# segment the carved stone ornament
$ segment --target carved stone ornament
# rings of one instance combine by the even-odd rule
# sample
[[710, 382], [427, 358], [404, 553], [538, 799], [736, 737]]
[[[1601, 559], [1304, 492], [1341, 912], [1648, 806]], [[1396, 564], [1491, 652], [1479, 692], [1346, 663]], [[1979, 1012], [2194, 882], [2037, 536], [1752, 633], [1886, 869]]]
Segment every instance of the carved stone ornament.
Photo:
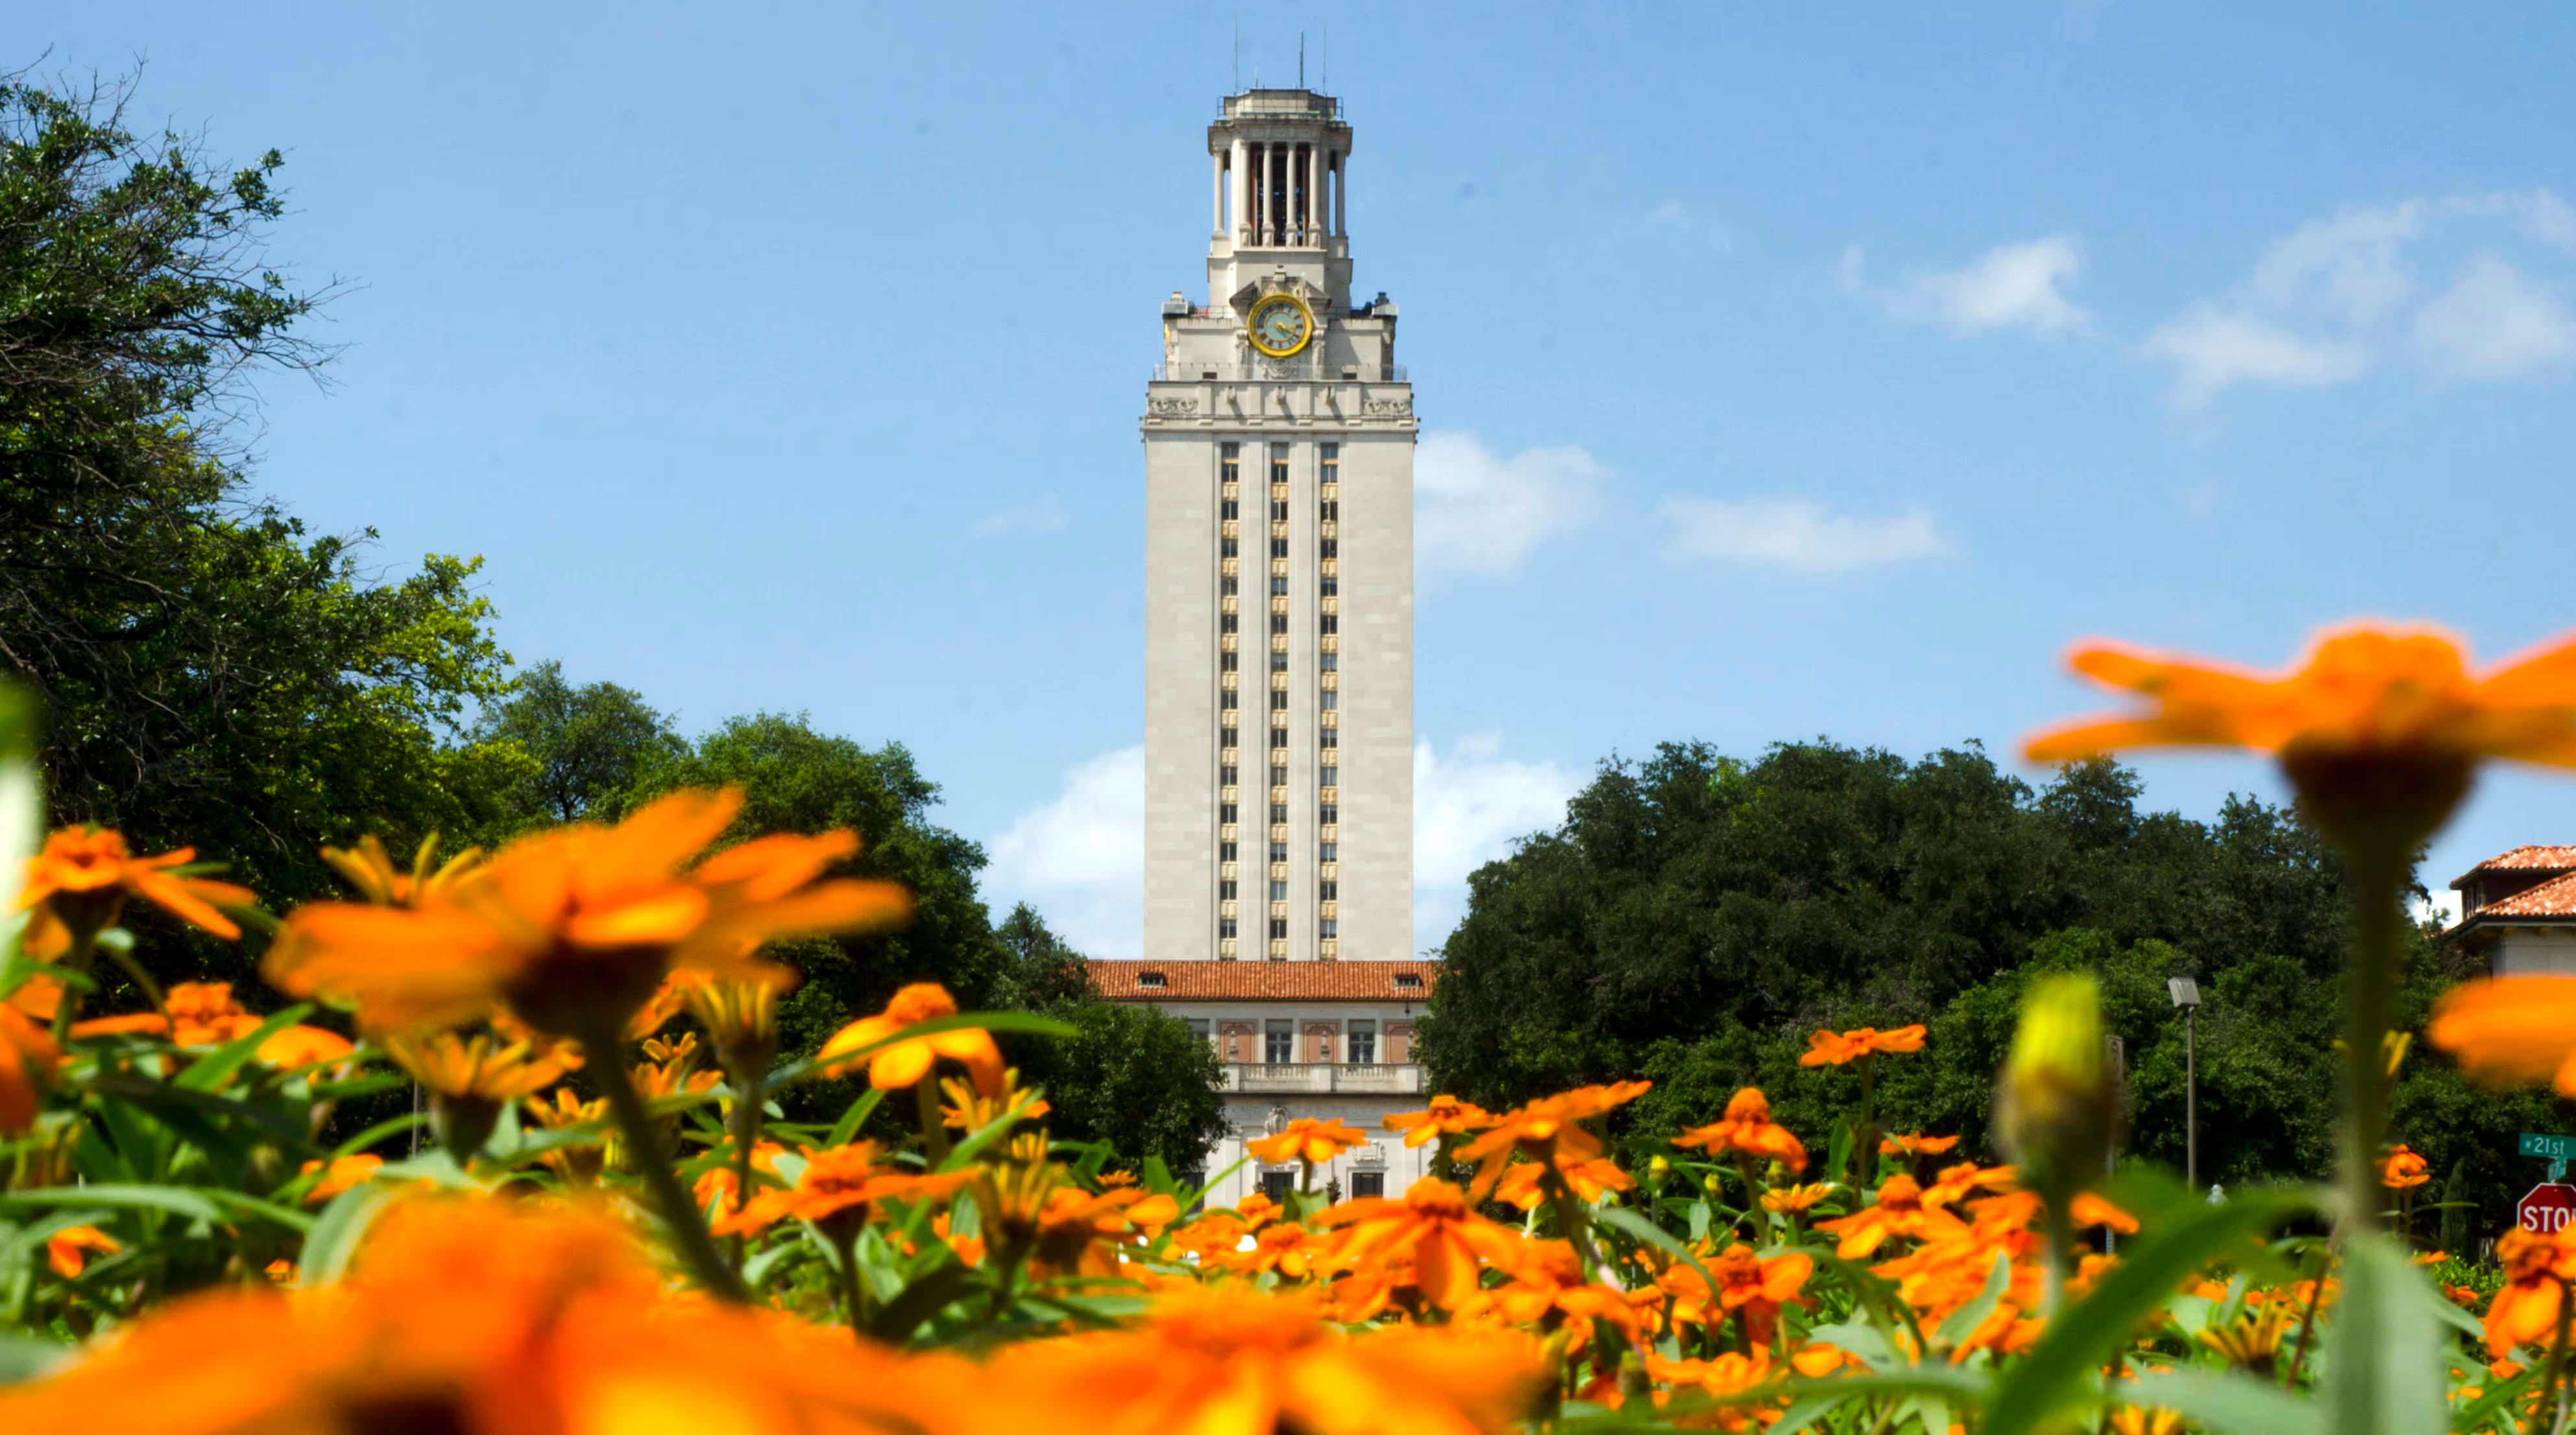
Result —
[[1288, 1110], [1284, 1104], [1274, 1106], [1264, 1124], [1265, 1134], [1269, 1136], [1278, 1136], [1286, 1130], [1291, 1120]]
[[1155, 417], [1185, 417], [1195, 415], [1198, 411], [1198, 400], [1193, 397], [1155, 397], [1149, 399], [1149, 412]]
[[1412, 416], [1413, 406], [1410, 396], [1392, 399], [1380, 400], [1373, 399], [1364, 401], [1364, 412], [1369, 418], [1408, 418]]

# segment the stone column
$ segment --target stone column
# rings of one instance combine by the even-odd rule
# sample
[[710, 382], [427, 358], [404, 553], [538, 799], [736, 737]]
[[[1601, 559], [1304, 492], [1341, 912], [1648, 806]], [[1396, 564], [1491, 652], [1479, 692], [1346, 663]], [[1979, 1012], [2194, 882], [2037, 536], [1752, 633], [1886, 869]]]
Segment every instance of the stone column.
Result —
[[1265, 246], [1274, 242], [1275, 231], [1272, 204], [1272, 188], [1274, 172], [1273, 145], [1263, 141], [1259, 146], [1259, 167], [1256, 242]]
[[1229, 167], [1229, 176], [1233, 213], [1233, 232], [1238, 243], [1248, 243], [1250, 237], [1246, 231], [1246, 221], [1250, 213], [1248, 202], [1249, 176], [1246, 144], [1239, 135], [1232, 140]]
[[1320, 247], [1322, 240], [1322, 228], [1325, 212], [1321, 201], [1322, 151], [1320, 144], [1309, 144], [1306, 171], [1307, 175], [1304, 235], [1307, 245]]
[[1212, 236], [1224, 235], [1225, 185], [1225, 156], [1221, 153], [1212, 151], [1210, 156], [1212, 169]]
[[1348, 153], [1335, 155], [1333, 192], [1334, 214], [1333, 230], [1337, 237], [1347, 237], [1346, 216]]

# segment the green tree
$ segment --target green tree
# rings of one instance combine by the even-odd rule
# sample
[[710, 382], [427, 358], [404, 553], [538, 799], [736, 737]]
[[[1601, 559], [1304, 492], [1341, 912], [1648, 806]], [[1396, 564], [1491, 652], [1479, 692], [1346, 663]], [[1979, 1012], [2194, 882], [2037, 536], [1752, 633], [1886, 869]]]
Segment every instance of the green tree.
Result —
[[[267, 227], [282, 214], [277, 153], [228, 171], [174, 132], [141, 139], [123, 127], [124, 89], [54, 89], [0, 77], [0, 670], [36, 693], [46, 719], [45, 761], [55, 818], [117, 824], [146, 849], [191, 844], [275, 901], [333, 889], [316, 848], [376, 830], [401, 843], [432, 829], [477, 831], [499, 816], [519, 763], [511, 752], [453, 741], [465, 705], [499, 692], [507, 659], [490, 637], [490, 605], [473, 591], [476, 562], [432, 556], [415, 575], [379, 583], [358, 560], [358, 540], [308, 536], [292, 517], [249, 497], [234, 417], [251, 401], [247, 378], [262, 370], [310, 371], [330, 357], [294, 329], [334, 287], [299, 288], [265, 262]], [[147, 958], [177, 972], [195, 966], [146, 916]], [[242, 975], [242, 953], [224, 947], [221, 968]]]
[[1159, 1156], [1175, 1171], [1198, 1170], [1226, 1126], [1220, 1087], [1222, 1071], [1211, 1045], [1181, 1021], [1144, 1006], [1103, 1000], [1082, 956], [1051, 931], [1033, 909], [1021, 903], [1004, 920], [997, 931], [1013, 962], [1005, 982], [1012, 1005], [1061, 1017], [1078, 1028], [1072, 1038], [1005, 1037], [1006, 1052], [1028, 1083], [1043, 1089], [1051, 1106], [1049, 1129], [1059, 1139], [1106, 1142], [1130, 1168], [1149, 1155]]
[[[2095, 973], [2127, 1061], [2127, 1155], [2181, 1168], [2184, 1157], [2184, 1024], [2165, 987], [2170, 976], [2196, 976], [2205, 999], [2196, 1023], [2201, 1172], [2219, 1183], [2321, 1175], [2330, 1163], [2339, 982], [2350, 932], [2341, 870], [2329, 849], [2290, 812], [2236, 796], [2209, 822], [2138, 810], [2135, 774], [2102, 761], [2065, 769], [2038, 790], [1999, 770], [1973, 746], [1916, 761], [1822, 742], [1780, 745], [1745, 763], [1698, 744], [1664, 746], [1643, 763], [1606, 763], [1559, 826], [1470, 877], [1470, 911], [1444, 947], [1447, 963], [1423, 1037], [1437, 1083], [1491, 1105], [1583, 1082], [1644, 1075], [1657, 1083], [1629, 1118], [1643, 1132], [1708, 1122], [1738, 1086], [1762, 1086], [1786, 1124], [1819, 1138], [1858, 1101], [1854, 1071], [1797, 1065], [1811, 1029], [1927, 1023], [1928, 1051], [1879, 1061], [1875, 1101], [1883, 1128], [1959, 1134], [1986, 1157], [1993, 1082], [2025, 985], [2038, 972], [2077, 968]], [[2530, 1176], [2510, 1160], [2515, 1129], [2560, 1129], [2550, 1096], [2476, 1091], [2440, 1055], [2417, 1048], [2396, 1091], [2394, 1131], [2441, 1170], [2462, 1162], [2464, 1189], [2491, 1214]], [[2418, 935], [2400, 1015], [2418, 1028], [2439, 992], [2474, 964]]]
[[550, 659], [524, 671], [505, 698], [487, 703], [474, 735], [481, 741], [515, 743], [531, 760], [527, 779], [511, 794], [517, 806], [530, 822], [569, 823], [594, 813], [616, 811], [647, 773], [686, 758], [688, 747], [665, 715], [654, 710], [633, 690], [603, 680], [575, 687], [564, 678], [560, 663]]

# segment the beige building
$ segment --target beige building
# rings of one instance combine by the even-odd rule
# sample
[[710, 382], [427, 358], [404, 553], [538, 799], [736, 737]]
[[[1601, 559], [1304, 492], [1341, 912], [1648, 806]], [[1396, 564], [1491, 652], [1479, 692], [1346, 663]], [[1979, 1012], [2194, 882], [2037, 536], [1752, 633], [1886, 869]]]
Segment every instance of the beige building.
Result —
[[1413, 1046], [1415, 1025], [1438, 979], [1437, 962], [1171, 962], [1102, 960], [1091, 964], [1099, 988], [1109, 1000], [1148, 1004], [1186, 1021], [1214, 1045], [1221, 1060], [1228, 1131], [1211, 1154], [1203, 1176], [1233, 1171], [1208, 1192], [1208, 1204], [1227, 1207], [1260, 1190], [1276, 1199], [1301, 1177], [1298, 1166], [1246, 1160], [1245, 1144], [1300, 1118], [1341, 1119], [1371, 1137], [1313, 1174], [1314, 1186], [1346, 1196], [1400, 1195], [1427, 1171], [1430, 1147], [1407, 1147], [1381, 1124], [1386, 1113], [1422, 1109], [1429, 1098]]
[[1234, 94], [1206, 133], [1211, 209], [1204, 303], [1177, 291], [1162, 306], [1162, 354], [1146, 395], [1146, 783], [1143, 960], [1096, 962], [1096, 980], [1109, 999], [1150, 1004], [1190, 1022], [1220, 1054], [1230, 1131], [1211, 1155], [1208, 1175], [1245, 1163], [1208, 1193], [1216, 1205], [1289, 1188], [1298, 1168], [1244, 1161], [1246, 1143], [1302, 1117], [1343, 1120], [1371, 1136], [1313, 1179], [1343, 1195], [1398, 1195], [1423, 1173], [1424, 1155], [1383, 1130], [1382, 1117], [1428, 1100], [1412, 1037], [1437, 966], [1412, 959], [1412, 467], [1417, 428], [1411, 389], [1395, 360], [1396, 307], [1384, 297], [1353, 303], [1345, 189], [1353, 138], [1335, 100], [1301, 88]]
[[2535, 845], [2518, 847], [2477, 865], [2449, 885], [2461, 894], [2462, 919], [2442, 936], [2485, 958], [2493, 975], [2576, 974], [2576, 845]]
[[1207, 133], [1212, 212], [1205, 303], [1176, 292], [1162, 307], [1162, 358], [1149, 383], [1142, 426], [1147, 490], [1145, 911], [1143, 957], [1154, 962], [1400, 960], [1412, 957], [1412, 463], [1417, 427], [1410, 386], [1394, 360], [1396, 308], [1383, 297], [1353, 304], [1345, 190], [1353, 137], [1334, 99], [1305, 90], [1255, 90], [1228, 98]]

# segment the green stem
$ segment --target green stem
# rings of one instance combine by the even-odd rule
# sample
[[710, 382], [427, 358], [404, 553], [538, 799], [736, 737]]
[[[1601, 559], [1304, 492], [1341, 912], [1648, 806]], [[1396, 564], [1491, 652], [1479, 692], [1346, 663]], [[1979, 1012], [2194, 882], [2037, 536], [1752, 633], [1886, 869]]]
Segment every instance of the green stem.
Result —
[[2048, 1320], [2055, 1321], [2064, 1307], [2070, 1275], [2070, 1253], [2073, 1242], [2074, 1226], [2071, 1216], [2071, 1199], [2051, 1198], [2044, 1203], [2044, 1228], [2048, 1246], [2045, 1270], [2044, 1309]]
[[[61, 984], [51, 1028], [51, 1037], [58, 1050], [67, 1041], [83, 991], [69, 981]], [[96, 950], [96, 931], [73, 930], [69, 947], [59, 964], [65, 971], [87, 976], [91, 968]]]
[[915, 1084], [917, 1112], [925, 1143], [928, 1169], [935, 1171], [943, 1167], [952, 1149], [946, 1134], [946, 1123], [939, 1104], [934, 1075], [926, 1074]]
[[671, 1243], [701, 1285], [719, 1299], [748, 1305], [751, 1298], [742, 1280], [715, 1245], [704, 1218], [676, 1176], [659, 1129], [624, 1065], [622, 1044], [615, 1026], [580, 1036], [587, 1066], [609, 1104], [613, 1117], [637, 1157], [636, 1164], [668, 1230]]
[[[731, 1212], [738, 1214], [752, 1197], [754, 1153], [762, 1123], [765, 1073], [756, 1068], [733, 1073], [736, 1093], [731, 1135], [735, 1145], [734, 1161], [735, 1189]], [[736, 1272], [740, 1271], [746, 1247], [746, 1235], [738, 1233], [731, 1238], [728, 1250], [729, 1263]]]
[[854, 1229], [847, 1237], [835, 1239], [833, 1243], [838, 1259], [837, 1286], [845, 1316], [855, 1336], [865, 1342], [864, 1293], [856, 1268], [856, 1233]]
[[[2568, 1281], [2553, 1274], [2549, 1277], [2559, 1285], [2560, 1299], [2554, 1341], [2544, 1367], [2540, 1390], [2534, 1404], [2535, 1430], [2557, 1430], [2562, 1428], [2566, 1415], [2566, 1393], [2562, 1385], [2571, 1327], [2571, 1316], [2576, 1316], [2576, 1291]], [[2552, 1406], [2554, 1393], [2555, 1407], [2549, 1420], [2541, 1423], [2538, 1418], [2541, 1410]]]
[[2357, 1230], [2374, 1221], [2378, 1198], [2377, 1159], [2387, 1125], [2388, 1080], [2383, 1045], [2392, 1007], [2401, 931], [2399, 900], [2406, 864], [2402, 855], [2394, 858], [2375, 852], [2356, 852], [2350, 855], [2356, 906], [2354, 965], [2348, 1008], [2346, 1082], [2345, 1148], [2342, 1154], [2343, 1217], [2348, 1230]]

